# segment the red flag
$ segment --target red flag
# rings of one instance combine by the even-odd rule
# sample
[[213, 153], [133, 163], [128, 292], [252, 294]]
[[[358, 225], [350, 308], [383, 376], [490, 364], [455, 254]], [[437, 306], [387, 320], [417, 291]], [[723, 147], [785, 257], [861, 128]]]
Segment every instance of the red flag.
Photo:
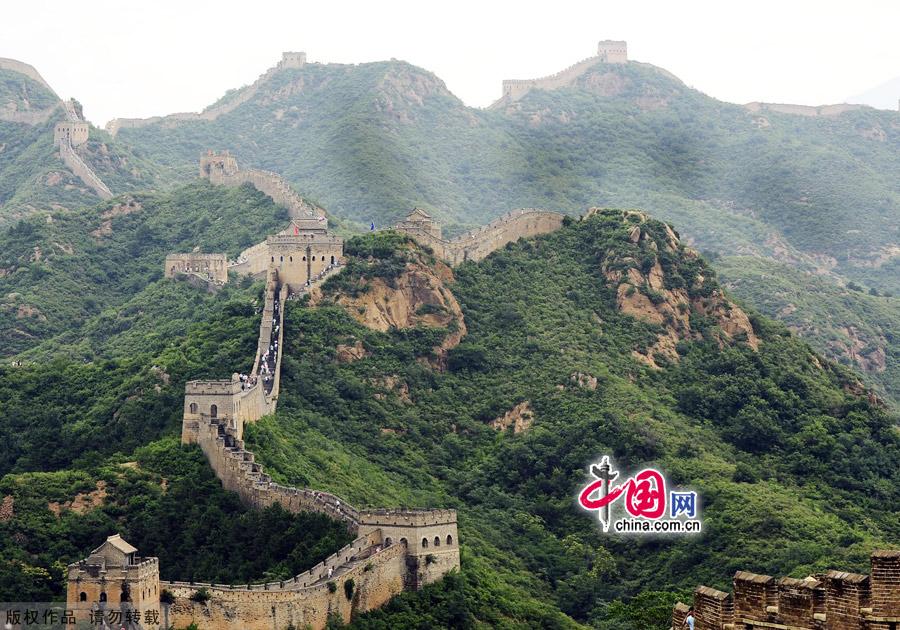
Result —
[[297, 235], [299, 234], [298, 226], [294, 225], [294, 234]]

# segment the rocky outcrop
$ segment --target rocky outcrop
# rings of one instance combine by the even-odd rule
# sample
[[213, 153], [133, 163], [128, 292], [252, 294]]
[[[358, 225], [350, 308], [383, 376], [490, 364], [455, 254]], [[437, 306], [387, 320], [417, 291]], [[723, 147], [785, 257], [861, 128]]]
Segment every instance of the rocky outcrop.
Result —
[[745, 312], [726, 297], [695, 252], [682, 246], [676, 233], [666, 224], [651, 220], [641, 212], [627, 211], [622, 213], [623, 220], [629, 227], [626, 247], [613, 249], [603, 258], [602, 271], [607, 281], [615, 290], [617, 307], [622, 313], [661, 328], [656, 341], [648, 348], [633, 351], [634, 358], [652, 367], [659, 367], [659, 358], [674, 362], [678, 361], [677, 343], [682, 340], [699, 339], [702, 335], [693, 322], [697, 317], [714, 324], [716, 337], [720, 345], [738, 342], [747, 344], [755, 350], [760, 343]]
[[[388, 279], [377, 276], [369, 277], [363, 276], [357, 280], [354, 293], [341, 293], [335, 296], [335, 301], [346, 308], [355, 319], [370, 329], [386, 332], [394, 328], [401, 329], [421, 327], [450, 329], [439, 346], [434, 349], [440, 368], [448, 350], [456, 347], [467, 332], [462, 311], [455, 297], [446, 284], [453, 280], [453, 274], [449, 267], [440, 262], [429, 264], [423, 260], [416, 259], [407, 262], [403, 271], [395, 278]], [[314, 296], [314, 301], [320, 300], [322, 296]]]
[[50, 502], [47, 507], [54, 515], [58, 517], [65, 511], [71, 511], [77, 514], [83, 514], [103, 505], [107, 495], [106, 482], [102, 480], [97, 482], [95, 490], [87, 493], [78, 493], [72, 500], [63, 502]]
[[530, 401], [525, 401], [518, 404], [502, 416], [495, 419], [489, 423], [491, 427], [499, 431], [504, 431], [512, 427], [513, 434], [518, 434], [528, 430], [532, 426], [534, 419], [534, 413], [530, 406]]
[[6, 495], [0, 505], [0, 522], [7, 522], [13, 519], [15, 515], [14, 508], [14, 497], [11, 495]]
[[370, 354], [364, 347], [362, 341], [358, 340], [353, 344], [338, 344], [335, 349], [336, 353], [335, 358], [338, 363], [350, 363], [366, 357]]

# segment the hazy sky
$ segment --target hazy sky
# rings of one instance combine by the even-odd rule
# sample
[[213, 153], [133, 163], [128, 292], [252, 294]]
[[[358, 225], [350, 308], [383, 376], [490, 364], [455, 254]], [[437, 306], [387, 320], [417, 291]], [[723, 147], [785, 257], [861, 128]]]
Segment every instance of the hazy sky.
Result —
[[352, 63], [399, 58], [433, 71], [467, 104], [484, 107], [499, 97], [502, 78], [532, 78], [552, 73], [595, 53], [598, 39], [627, 39], [630, 58], [664, 67], [707, 94], [732, 102], [765, 101], [817, 104], [837, 102], [900, 75], [900, 3], [891, 1], [813, 2], [755, 0], [750, 2], [672, 0], [655, 2], [593, 0], [585, 3], [554, 0], [543, 2], [440, 1], [394, 2], [299, 1], [81, 0], [74, 2], [30, 0], [0, 7], [0, 57], [11, 57], [34, 65], [62, 97], [74, 96], [83, 103], [86, 116], [100, 126], [113, 117], [138, 117], [203, 109], [230, 88], [247, 84], [277, 62], [283, 50], [306, 51], [310, 61]]

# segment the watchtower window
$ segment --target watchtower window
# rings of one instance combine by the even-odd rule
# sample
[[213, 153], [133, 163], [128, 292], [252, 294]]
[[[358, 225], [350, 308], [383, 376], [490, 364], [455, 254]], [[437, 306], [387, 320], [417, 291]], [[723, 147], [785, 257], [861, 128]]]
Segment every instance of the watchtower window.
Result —
[[283, 256], [284, 255], [280, 256], [280, 262], [283, 262], [284, 258], [283, 260]]
[[330, 259], [330, 263], [333, 265], [335, 262], [335, 258], [333, 254]]
[[428, 542], [427, 538], [423, 538], [421, 544], [422, 548], [428, 548]]
[[86, 592], [81, 592], [79, 596], [79, 601], [84, 602], [88, 601], [87, 600], [87, 596]]
[[453, 539], [451, 535], [447, 535], [446, 539], [446, 543], [448, 546], [452, 545], [453, 541]]
[[293, 260], [292, 256], [289, 256], [289, 262], [292, 262]]
[[434, 545], [435, 547], [439, 547], [440, 545], [440, 538], [437, 536], [435, 536], [434, 541]]
[[192, 414], [196, 414], [198, 410], [198, 406], [197, 403], [191, 403], [189, 407], [190, 413]]
[[385, 540], [385, 546], [387, 547], [392, 545], [392, 541], [393, 542], [391, 537], [387, 537]]
[[100, 595], [99, 600], [101, 602], [107, 602], [107, 594], [104, 592], [103, 591]]
[[400, 539], [400, 543], [404, 545], [407, 545], [408, 543], [407, 539], [404, 537]]
[[216, 419], [218, 410], [217, 405], [211, 405], [210, 410], [210, 416]]
[[271, 257], [271, 262], [274, 262], [274, 256]]
[[305, 254], [302, 258], [302, 261], [306, 261], [306, 257]]

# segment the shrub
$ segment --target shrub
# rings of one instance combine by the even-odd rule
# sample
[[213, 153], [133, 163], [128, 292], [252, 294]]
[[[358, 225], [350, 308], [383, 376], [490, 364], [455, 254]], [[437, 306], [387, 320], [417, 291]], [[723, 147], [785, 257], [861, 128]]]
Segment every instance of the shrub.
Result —
[[352, 578], [344, 582], [344, 589], [345, 595], [348, 601], [352, 599], [355, 587], [355, 583]]

